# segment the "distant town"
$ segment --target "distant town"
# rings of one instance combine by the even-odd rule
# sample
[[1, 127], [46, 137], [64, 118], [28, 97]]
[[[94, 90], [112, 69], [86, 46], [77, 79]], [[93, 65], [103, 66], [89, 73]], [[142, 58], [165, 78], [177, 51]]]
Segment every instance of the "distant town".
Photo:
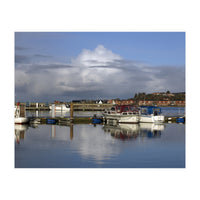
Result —
[[[168, 92], [155, 92], [150, 94], [142, 93], [136, 93], [133, 98], [125, 99], [121, 99], [117, 98], [108, 100], [101, 99], [95, 100], [73, 100], [70, 102], [66, 102], [55, 100], [54, 102], [50, 103], [41, 102], [37, 104], [40, 107], [46, 107], [52, 104], [52, 103], [57, 104], [68, 104], [72, 102], [72, 103], [77, 104], [109, 104], [128, 105], [130, 104], [139, 106], [143, 105], [152, 106], [179, 106], [184, 107], [185, 105], [185, 92], [174, 93], [170, 93], [170, 91], [166, 91]], [[22, 103], [21, 101], [21, 104], [25, 104], [27, 108], [28, 107], [35, 107], [37, 103], [30, 102], [26, 102]]]

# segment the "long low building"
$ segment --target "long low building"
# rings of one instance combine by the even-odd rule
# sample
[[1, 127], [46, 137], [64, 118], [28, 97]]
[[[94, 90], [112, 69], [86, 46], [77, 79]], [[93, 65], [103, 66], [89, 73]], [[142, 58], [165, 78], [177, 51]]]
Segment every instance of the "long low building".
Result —
[[151, 105], [164, 106], [185, 106], [185, 101], [172, 101], [168, 100], [156, 101], [146, 100], [142, 101], [126, 100], [109, 100], [108, 103], [111, 104], [125, 105], [134, 104], [141, 106], [142, 105], [153, 106]]
[[138, 105], [140, 106], [143, 105], [150, 105], [165, 106], [185, 106], [185, 101], [173, 101], [167, 100], [163, 100], [161, 101], [139, 101]]

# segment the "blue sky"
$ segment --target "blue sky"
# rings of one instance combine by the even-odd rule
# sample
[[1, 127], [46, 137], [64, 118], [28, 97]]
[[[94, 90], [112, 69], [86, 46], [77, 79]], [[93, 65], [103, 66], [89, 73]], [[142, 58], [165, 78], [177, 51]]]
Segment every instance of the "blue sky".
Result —
[[185, 65], [185, 32], [67, 32], [69, 33], [63, 32], [16, 32], [15, 37], [15, 42], [16, 46], [23, 46], [29, 48], [29, 53], [40, 53], [54, 56], [57, 58], [62, 60], [69, 59], [78, 55], [84, 48], [92, 50], [99, 44], [103, 45], [105, 48], [110, 49], [115, 53], [121, 55], [125, 59], [132, 60], [145, 61], [149, 64], [156, 65]]
[[67, 100], [78, 99], [129, 98], [133, 97], [135, 92], [144, 92], [148, 93], [156, 91], [163, 91], [180, 92], [185, 91], [185, 32], [15, 32], [15, 99], [21, 101], [40, 101]]

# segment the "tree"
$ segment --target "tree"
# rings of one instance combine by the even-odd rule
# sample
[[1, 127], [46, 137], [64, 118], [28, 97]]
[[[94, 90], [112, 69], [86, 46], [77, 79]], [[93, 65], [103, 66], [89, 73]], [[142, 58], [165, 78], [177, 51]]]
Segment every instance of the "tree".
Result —
[[137, 99], [137, 95], [138, 96], [136, 92], [134, 98], [135, 99]]

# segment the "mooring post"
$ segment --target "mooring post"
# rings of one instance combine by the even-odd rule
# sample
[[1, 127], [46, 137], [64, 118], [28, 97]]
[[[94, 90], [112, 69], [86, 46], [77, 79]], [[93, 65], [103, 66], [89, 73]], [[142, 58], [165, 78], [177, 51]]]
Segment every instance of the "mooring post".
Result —
[[52, 118], [55, 118], [55, 104], [52, 104]]
[[73, 124], [71, 124], [70, 127], [70, 139], [73, 140]]
[[73, 122], [73, 103], [71, 101], [70, 108], [70, 122]]

